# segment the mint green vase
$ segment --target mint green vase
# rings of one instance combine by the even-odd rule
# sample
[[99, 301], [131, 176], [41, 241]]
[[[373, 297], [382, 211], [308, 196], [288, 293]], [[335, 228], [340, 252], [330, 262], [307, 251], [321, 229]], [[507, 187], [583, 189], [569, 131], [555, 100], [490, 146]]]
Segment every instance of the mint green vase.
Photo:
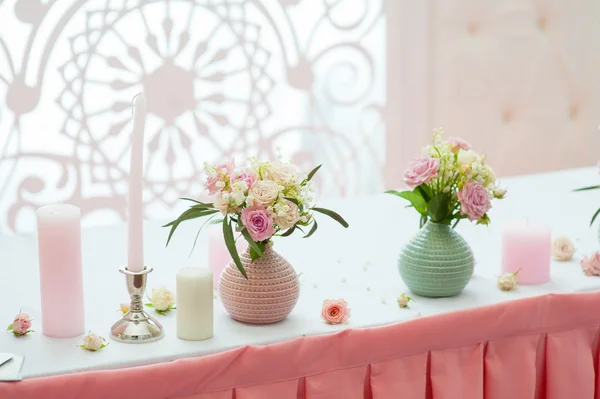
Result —
[[467, 242], [450, 226], [431, 222], [427, 222], [419, 231], [404, 247], [399, 258], [399, 269], [401, 277], [411, 291], [418, 295], [428, 297], [448, 297], [458, 295], [465, 287], [473, 274], [474, 266], [474, 259], [472, 251]]

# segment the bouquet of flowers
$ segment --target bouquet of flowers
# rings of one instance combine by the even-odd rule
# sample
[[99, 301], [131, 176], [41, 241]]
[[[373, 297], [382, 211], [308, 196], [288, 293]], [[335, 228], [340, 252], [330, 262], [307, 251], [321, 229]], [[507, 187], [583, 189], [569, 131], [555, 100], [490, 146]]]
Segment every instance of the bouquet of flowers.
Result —
[[[600, 189], [600, 185], [595, 185], [593, 186], [585, 187], [578, 189], [574, 190], [577, 192], [582, 191], [586, 191], [591, 190]], [[596, 219], [600, 214], [600, 207], [595, 213], [592, 218], [590, 223], [590, 227], [593, 224]], [[598, 165], [598, 171], [600, 175], [600, 162]]]
[[421, 216], [421, 227], [429, 220], [435, 223], [446, 224], [456, 226], [462, 219], [466, 219], [487, 225], [490, 221], [488, 212], [491, 208], [491, 199], [503, 199], [507, 191], [498, 186], [495, 175], [491, 167], [485, 163], [487, 157], [472, 150], [469, 144], [461, 138], [455, 138], [443, 139], [443, 130], [438, 128], [434, 130], [432, 144], [424, 147], [422, 156], [411, 161], [403, 176], [403, 180], [412, 190], [399, 192], [392, 190], [386, 192], [403, 198], [409, 201], [411, 205]]
[[312, 216], [316, 212], [329, 216], [347, 228], [348, 224], [339, 214], [331, 210], [312, 205], [313, 193], [311, 180], [322, 165], [317, 166], [306, 177], [301, 177], [294, 165], [280, 161], [272, 163], [251, 159], [249, 167], [237, 169], [233, 162], [212, 166], [205, 164], [207, 179], [205, 187], [215, 198], [214, 203], [205, 203], [187, 198], [183, 199], [194, 203], [176, 219], [162, 227], [170, 227], [167, 246], [178, 226], [185, 221], [202, 217], [209, 217], [205, 223], [221, 223], [226, 246], [240, 272], [247, 278], [246, 273], [242, 266], [235, 243], [234, 230], [249, 243], [252, 260], [261, 258], [266, 245], [270, 245], [273, 236], [289, 236], [299, 229], [306, 238], [314, 234], [318, 227], [317, 220]]

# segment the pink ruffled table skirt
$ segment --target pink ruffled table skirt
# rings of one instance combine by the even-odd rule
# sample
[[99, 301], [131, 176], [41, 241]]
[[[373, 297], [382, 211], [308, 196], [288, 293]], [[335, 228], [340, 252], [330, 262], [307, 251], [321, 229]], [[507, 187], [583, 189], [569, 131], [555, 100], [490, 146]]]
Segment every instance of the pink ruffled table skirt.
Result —
[[600, 292], [572, 294], [552, 294], [424, 318], [382, 327], [347, 330], [334, 334], [300, 338], [266, 346], [248, 346], [208, 356], [127, 369], [89, 372], [53, 377], [28, 379], [17, 383], [0, 383], [0, 399], [81, 399], [294, 399], [298, 398], [315, 399], [421, 399], [587, 399], [600, 398], [598, 366], [600, 314]]

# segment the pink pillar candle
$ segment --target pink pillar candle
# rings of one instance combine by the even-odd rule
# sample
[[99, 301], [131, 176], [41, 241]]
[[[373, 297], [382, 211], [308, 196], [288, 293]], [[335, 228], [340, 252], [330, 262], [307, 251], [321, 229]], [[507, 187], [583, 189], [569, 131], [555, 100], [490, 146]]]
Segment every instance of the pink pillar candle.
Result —
[[542, 284], [550, 281], [551, 247], [551, 232], [549, 228], [524, 221], [525, 222], [515, 223], [504, 228], [502, 235], [502, 273], [518, 272], [517, 280], [520, 284], [529, 285]]
[[[218, 289], [218, 285], [221, 273], [232, 259], [224, 240], [222, 230], [217, 228], [210, 229], [209, 237], [208, 258], [209, 256], [208, 267], [213, 274], [213, 288]], [[239, 253], [243, 252], [246, 242], [242, 237], [236, 241], [236, 246]]]
[[42, 313], [42, 333], [48, 337], [65, 338], [78, 336], [85, 332], [81, 242], [80, 208], [66, 204], [55, 204], [41, 207], [37, 212], [40, 277], [41, 303]]

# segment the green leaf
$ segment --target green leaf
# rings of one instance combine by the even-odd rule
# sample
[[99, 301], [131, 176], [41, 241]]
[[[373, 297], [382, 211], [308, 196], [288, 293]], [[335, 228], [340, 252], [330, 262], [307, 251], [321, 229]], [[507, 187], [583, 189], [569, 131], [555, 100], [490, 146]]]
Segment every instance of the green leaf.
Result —
[[289, 201], [293, 203], [299, 207], [300, 205], [299, 201], [297, 199], [289, 197], [284, 197], [284, 199]]
[[419, 227], [421, 228], [426, 224], [428, 219], [427, 215], [421, 215], [420, 221], [420, 225]]
[[418, 191], [426, 202], [428, 202], [433, 197], [433, 193], [431, 187], [430, 187], [426, 184], [421, 184], [420, 186], [416, 187], [414, 191]]
[[281, 237], [287, 237], [291, 235], [294, 232], [297, 227], [297, 225], [294, 225], [281, 235]]
[[175, 231], [181, 222], [182, 223], [184, 221], [211, 215], [220, 211], [213, 209], [209, 210], [196, 208], [191, 207], [180, 215], [176, 220], [162, 227], [171, 227], [168, 237], [166, 245], [167, 247]]
[[316, 219], [313, 218], [313, 224], [310, 231], [302, 238], [307, 238], [309, 237], [316, 232], [316, 231], [318, 227], [318, 223], [317, 225]]
[[260, 250], [260, 253], [255, 250], [251, 245], [250, 249], [250, 253], [252, 261], [256, 261], [255, 260], [263, 257], [263, 255], [265, 244], [262, 242], [258, 243], [257, 244]]
[[223, 219], [223, 233], [225, 241], [226, 246], [235, 264], [240, 272], [246, 279], [248, 278], [246, 272], [243, 267], [238, 253], [235, 244], [235, 240], [230, 222], [229, 222], [227, 217]]
[[315, 208], [312, 208], [313, 211], [321, 213], [328, 216], [332, 218], [342, 225], [343, 227], [348, 228], [349, 224], [344, 220], [342, 216], [335, 212], [331, 210], [323, 208], [313, 207]]
[[201, 226], [197, 232], [192, 248], [190, 252], [190, 257], [193, 252], [197, 243], [198, 238], [203, 228], [208, 224], [210, 224], [211, 220], [217, 215], [213, 215], [204, 222]]
[[180, 200], [190, 201], [203, 206], [204, 207], [209, 208], [213, 208], [214, 210], [214, 204], [210, 203], [205, 203], [189, 198], [180, 198]]
[[450, 208], [451, 196], [447, 193], [437, 193], [431, 200], [427, 205], [427, 213], [433, 222], [439, 223], [445, 220], [449, 215], [451, 211]]
[[595, 220], [600, 214], [600, 209], [598, 209], [592, 218], [590, 224], [590, 226], [593, 225], [593, 224]]
[[12, 330], [13, 326], [12, 322], [11, 325], [10, 323], [7, 329], [8, 330]]
[[255, 259], [253, 255], [251, 260], [259, 259], [257, 258], [262, 258], [263, 254], [264, 245], [263, 243], [263, 248], [261, 249], [258, 243], [253, 240], [247, 228], [242, 229], [242, 234], [250, 246], [251, 250], [251, 256], [253, 251], [257, 256]]
[[145, 303], [144, 305], [148, 307], [152, 307], [151, 308], [154, 306], [150, 303]]
[[600, 185], [596, 186], [593, 186], [585, 187], [573, 190], [575, 191], [573, 192], [578, 192], [591, 190], [600, 189]]
[[389, 190], [385, 193], [396, 195], [409, 201], [416, 210], [422, 215], [427, 215], [427, 203], [419, 191], [408, 191], [398, 192], [394, 190]]
[[308, 174], [306, 180], [305, 178], [305, 182], [309, 182], [314, 176], [317, 172], [322, 166], [322, 164], [316, 167]]

